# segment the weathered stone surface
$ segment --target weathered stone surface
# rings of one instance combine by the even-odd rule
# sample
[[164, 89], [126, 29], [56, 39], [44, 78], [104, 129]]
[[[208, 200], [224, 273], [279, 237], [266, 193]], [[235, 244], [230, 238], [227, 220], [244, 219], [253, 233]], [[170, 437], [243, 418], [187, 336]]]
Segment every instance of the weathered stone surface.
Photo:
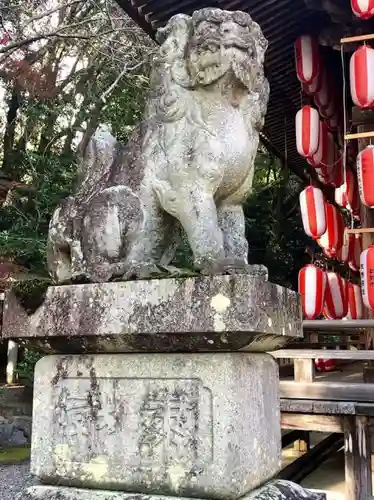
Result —
[[59, 283], [83, 276], [94, 282], [105, 282], [114, 276], [145, 277], [171, 261], [179, 231], [183, 228], [194, 255], [195, 267], [205, 274], [218, 274], [246, 272], [248, 247], [246, 239], [242, 204], [251, 190], [255, 159], [269, 95], [269, 86], [264, 74], [263, 67], [267, 43], [258, 24], [246, 13], [225, 11], [214, 8], [205, 8], [188, 15], [178, 15], [171, 18], [165, 28], [159, 29], [158, 38], [161, 46], [154, 60], [150, 96], [144, 120], [125, 147], [118, 143], [107, 127], [100, 128], [89, 143], [80, 168], [80, 178], [76, 192], [59, 206], [53, 216], [49, 230], [48, 251], [49, 270]]
[[269, 351], [280, 347], [293, 338], [302, 335], [300, 306], [297, 294], [284, 288], [247, 275], [239, 275], [234, 277], [228, 276], [156, 280], [49, 287], [43, 305], [29, 317], [12, 294], [7, 295], [4, 310], [3, 337], [16, 338], [18, 342], [27, 341], [50, 352], [78, 353], [83, 352], [175, 351], [211, 351], [230, 350]]
[[[78, 489], [74, 488], [43, 486], [35, 486], [29, 488], [18, 496], [16, 500], [180, 500], [181, 497], [167, 497], [159, 495], [130, 494], [128, 493]], [[242, 500], [326, 500], [326, 495], [322, 493], [314, 493], [288, 481], [275, 481], [243, 497]]]
[[326, 500], [326, 494], [313, 492], [289, 481], [279, 480], [271, 482], [245, 496], [242, 500]]
[[119, 490], [130, 492], [153, 493], [227, 500], [238, 498], [272, 477], [279, 471], [281, 447], [278, 372], [276, 363], [270, 355], [241, 353], [185, 354], [131, 354], [68, 356], [47, 356], [37, 363], [35, 377], [31, 471], [47, 484]]
[[152, 495], [132, 493], [127, 493], [115, 491], [97, 490], [92, 490], [76, 488], [45, 486], [34, 486], [28, 488], [17, 496], [15, 500], [181, 500], [180, 497], [157, 495], [158, 494]]

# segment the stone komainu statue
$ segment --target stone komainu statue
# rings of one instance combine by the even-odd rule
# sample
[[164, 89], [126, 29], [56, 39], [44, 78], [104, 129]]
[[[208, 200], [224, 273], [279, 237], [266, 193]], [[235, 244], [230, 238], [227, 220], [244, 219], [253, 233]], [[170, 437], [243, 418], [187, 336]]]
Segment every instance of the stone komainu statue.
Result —
[[229, 269], [244, 272], [248, 269], [247, 259], [248, 245], [246, 241], [242, 205], [251, 188], [254, 170], [254, 163], [269, 96], [269, 88], [263, 69], [267, 42], [258, 26], [247, 13], [207, 8], [195, 12], [192, 16], [178, 15], [170, 19], [166, 27], [158, 31], [157, 37], [161, 45], [153, 64], [150, 94], [144, 120], [135, 131], [126, 147], [117, 142], [107, 127], [100, 127], [89, 143], [81, 164], [76, 192], [57, 208], [50, 223], [48, 246], [48, 264], [51, 273], [59, 283], [82, 275], [94, 282], [107, 281], [115, 277], [144, 277], [160, 265], [167, 265], [172, 258], [177, 234], [182, 226], [193, 252], [195, 267], [203, 273], [224, 273]]

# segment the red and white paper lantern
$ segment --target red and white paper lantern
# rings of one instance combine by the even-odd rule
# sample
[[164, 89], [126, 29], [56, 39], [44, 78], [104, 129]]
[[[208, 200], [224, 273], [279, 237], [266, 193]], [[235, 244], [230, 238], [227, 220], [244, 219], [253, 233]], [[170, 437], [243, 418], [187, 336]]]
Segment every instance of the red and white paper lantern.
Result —
[[302, 83], [302, 88], [303, 90], [308, 96], [313, 97], [320, 89], [322, 85], [323, 81], [322, 73], [318, 72], [315, 78], [309, 83]]
[[344, 166], [343, 161], [342, 154], [334, 144], [335, 156], [335, 160], [332, 171], [331, 176], [332, 177], [331, 184], [333, 185], [337, 188], [342, 186], [344, 182], [345, 178], [344, 177]]
[[320, 128], [320, 121], [318, 111], [310, 106], [304, 106], [296, 115], [296, 141], [298, 153], [305, 158], [310, 157], [315, 154], [318, 148]]
[[352, 10], [355, 15], [356, 16], [364, 20], [366, 20], [374, 16], [374, 0], [351, 0], [351, 4]]
[[353, 234], [349, 234], [347, 228], [345, 228], [343, 234], [343, 243], [341, 247], [337, 252], [336, 256], [337, 260], [338, 260], [343, 263], [349, 263], [349, 262], [353, 257], [355, 249], [355, 237]]
[[352, 99], [355, 105], [364, 108], [371, 108], [374, 104], [374, 49], [367, 46], [362, 46], [355, 51], [350, 60], [350, 86]]
[[336, 256], [337, 253], [343, 244], [344, 228], [344, 219], [342, 215], [337, 208], [329, 203], [325, 203], [326, 227], [326, 231], [321, 237], [317, 239], [317, 242], [321, 247], [326, 255], [331, 258]]
[[362, 236], [357, 234], [353, 235], [354, 243], [352, 244], [353, 246], [353, 250], [350, 256], [349, 265], [350, 268], [354, 271], [359, 271], [360, 269], [360, 258], [362, 251], [363, 247]]
[[335, 272], [330, 271], [326, 273], [327, 279], [327, 283], [325, 295], [325, 308], [328, 318], [335, 319], [342, 319], [347, 315], [348, 311], [348, 282]]
[[333, 137], [327, 126], [324, 122], [320, 121], [319, 136], [318, 148], [315, 154], [308, 159], [308, 163], [315, 167], [320, 169], [320, 171], [316, 173], [322, 176], [322, 180], [325, 184], [329, 184], [332, 180], [332, 170], [334, 165], [335, 159], [335, 146], [334, 142]]
[[335, 189], [335, 201], [337, 205], [343, 208], [345, 208], [347, 205], [346, 186], [347, 185], [343, 184], [341, 186]]
[[354, 320], [363, 318], [364, 309], [362, 295], [361, 287], [358, 285], [352, 283], [348, 283], [348, 313], [346, 317], [348, 319]]
[[363, 303], [368, 309], [374, 310], [374, 246], [370, 245], [367, 250], [361, 253], [360, 263], [361, 283]]
[[316, 92], [314, 95], [314, 100], [321, 113], [330, 106], [332, 98], [330, 87], [328, 85], [327, 78], [323, 77], [322, 83], [320, 87]]
[[305, 233], [310, 237], [314, 239], [318, 238], [324, 234], [326, 229], [325, 203], [323, 194], [321, 190], [313, 186], [309, 186], [301, 192], [299, 198], [303, 225]]
[[347, 168], [345, 177], [346, 195], [347, 203], [346, 208], [354, 214], [358, 214], [360, 207], [360, 201], [359, 196], [358, 185], [357, 180], [354, 174], [351, 170]]
[[358, 186], [361, 202], [365, 205], [371, 208], [374, 208], [374, 146], [370, 145], [360, 152], [357, 158], [357, 174]]
[[311, 264], [305, 266], [300, 270], [298, 280], [299, 293], [300, 293], [302, 300], [302, 308], [305, 319], [317, 319], [322, 313], [324, 305], [326, 285], [327, 281], [326, 274], [323, 270]]
[[333, 116], [332, 116], [326, 120], [326, 123], [329, 129], [334, 132], [338, 131], [340, 123], [340, 118], [338, 114], [334, 112]]
[[326, 119], [326, 120], [333, 117], [336, 113], [336, 109], [334, 100], [331, 99], [326, 106], [320, 109], [320, 113], [322, 117]]
[[309, 35], [304, 35], [296, 39], [295, 46], [296, 71], [298, 79], [302, 82], [309, 84], [315, 79], [319, 71], [320, 63], [318, 44], [316, 40]]

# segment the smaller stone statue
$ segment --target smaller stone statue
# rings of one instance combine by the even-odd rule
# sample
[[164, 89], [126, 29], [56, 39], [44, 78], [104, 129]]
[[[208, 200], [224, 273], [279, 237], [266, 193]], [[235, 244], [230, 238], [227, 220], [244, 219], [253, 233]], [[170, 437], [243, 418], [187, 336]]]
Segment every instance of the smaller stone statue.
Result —
[[251, 189], [255, 159], [269, 95], [269, 88], [263, 69], [267, 42], [258, 26], [247, 13], [225, 11], [213, 8], [204, 8], [191, 15], [175, 15], [156, 36], [161, 45], [153, 66], [150, 95], [144, 121], [136, 129], [126, 148], [119, 144], [106, 127], [99, 129], [90, 142], [82, 160], [78, 185], [74, 195], [64, 200], [54, 213], [50, 226], [48, 244], [48, 265], [51, 273], [59, 283], [83, 276], [91, 282], [104, 282], [117, 277], [129, 278], [150, 276], [160, 266], [171, 262], [180, 227], [184, 231], [193, 252], [195, 268], [205, 274], [217, 274], [229, 272], [248, 272], [247, 256], [248, 246], [245, 236], [242, 204]]

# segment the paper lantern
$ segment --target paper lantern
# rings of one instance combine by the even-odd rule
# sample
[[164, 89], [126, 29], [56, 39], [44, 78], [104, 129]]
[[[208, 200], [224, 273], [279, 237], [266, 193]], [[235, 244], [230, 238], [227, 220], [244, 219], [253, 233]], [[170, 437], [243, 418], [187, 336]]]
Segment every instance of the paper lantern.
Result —
[[334, 371], [337, 367], [337, 360], [333, 359], [322, 359], [318, 358], [320, 359], [316, 359], [314, 363], [315, 367], [318, 372], [329, 372]]
[[352, 283], [348, 283], [348, 313], [346, 317], [348, 319], [352, 319], [354, 320], [363, 318], [364, 310], [362, 295], [361, 287], [358, 285]]
[[326, 274], [323, 270], [311, 264], [305, 266], [300, 270], [298, 278], [298, 287], [302, 302], [302, 308], [305, 319], [315, 319], [322, 314], [324, 304], [327, 279]]
[[328, 317], [332, 319], [342, 319], [347, 315], [348, 311], [348, 282], [335, 272], [330, 271], [326, 273], [327, 278], [327, 282], [325, 296], [325, 307]]
[[308, 35], [303, 35], [296, 40], [295, 45], [295, 49], [296, 69], [297, 77], [301, 82], [310, 83], [314, 80], [318, 73], [320, 64], [319, 59], [319, 55], [318, 44], [315, 39]]
[[322, 82], [318, 89], [314, 95], [314, 101], [320, 112], [330, 107], [332, 100], [332, 91], [326, 74], [323, 74], [321, 77]]
[[340, 262], [344, 263], [348, 263], [353, 258], [355, 249], [355, 237], [353, 234], [349, 234], [347, 228], [344, 228], [343, 235], [343, 242], [341, 248], [337, 252], [336, 257]]
[[337, 205], [343, 208], [345, 208], [347, 205], [346, 186], [347, 185], [343, 184], [341, 186], [335, 189], [335, 201]]
[[363, 303], [368, 309], [374, 310], [374, 246], [370, 245], [367, 250], [361, 253], [360, 263], [361, 283]]
[[326, 119], [332, 118], [335, 115], [336, 111], [336, 106], [334, 100], [330, 100], [325, 107], [321, 107], [320, 112], [321, 116]]
[[304, 106], [296, 115], [296, 141], [298, 153], [305, 158], [309, 157], [316, 153], [318, 148], [320, 127], [320, 121], [318, 111], [310, 106]]
[[336, 113], [335, 113], [325, 121], [330, 131], [336, 132], [338, 130], [340, 123], [340, 118], [338, 114]]
[[365, 205], [371, 208], [374, 208], [374, 146], [370, 145], [360, 152], [357, 158], [357, 176], [358, 186], [361, 202]]
[[331, 182], [331, 171], [333, 167], [335, 159], [335, 146], [334, 142], [333, 137], [327, 126], [324, 122], [320, 121], [319, 134], [318, 148], [314, 155], [307, 159], [309, 163], [316, 168], [317, 167], [321, 169], [321, 175], [323, 176], [325, 184]]
[[355, 214], [359, 213], [360, 206], [360, 202], [358, 188], [357, 180], [354, 174], [351, 170], [347, 168], [345, 174], [345, 182], [346, 190], [347, 206], [346, 204], [348, 210]]
[[323, 194], [321, 190], [312, 186], [309, 186], [301, 192], [299, 198], [303, 225], [305, 233], [312, 238], [315, 239], [321, 236], [326, 232], [325, 202]]
[[353, 246], [353, 250], [350, 256], [349, 265], [350, 268], [354, 271], [359, 271], [360, 269], [360, 258], [362, 251], [363, 246], [362, 239], [362, 235], [353, 235], [354, 243], [352, 244]]
[[362, 108], [368, 108], [374, 105], [374, 49], [367, 46], [362, 46], [355, 51], [350, 60], [350, 82], [351, 94], [354, 104]]
[[325, 253], [328, 257], [334, 257], [337, 253], [343, 244], [344, 228], [344, 220], [342, 215], [337, 208], [329, 203], [325, 203], [326, 231], [321, 237], [317, 239], [317, 243], [321, 246]]
[[313, 97], [320, 89], [323, 83], [323, 77], [321, 73], [322, 72], [318, 72], [316, 76], [311, 82], [307, 83], [302, 83], [302, 88], [303, 90], [308, 96]]
[[337, 148], [334, 143], [335, 157], [335, 161], [332, 169], [331, 176], [331, 184], [337, 188], [342, 186], [344, 182], [344, 166], [343, 161], [342, 154]]
[[374, 16], [374, 0], [351, 0], [351, 4], [352, 10], [355, 15], [356, 16], [364, 20], [366, 20]]

